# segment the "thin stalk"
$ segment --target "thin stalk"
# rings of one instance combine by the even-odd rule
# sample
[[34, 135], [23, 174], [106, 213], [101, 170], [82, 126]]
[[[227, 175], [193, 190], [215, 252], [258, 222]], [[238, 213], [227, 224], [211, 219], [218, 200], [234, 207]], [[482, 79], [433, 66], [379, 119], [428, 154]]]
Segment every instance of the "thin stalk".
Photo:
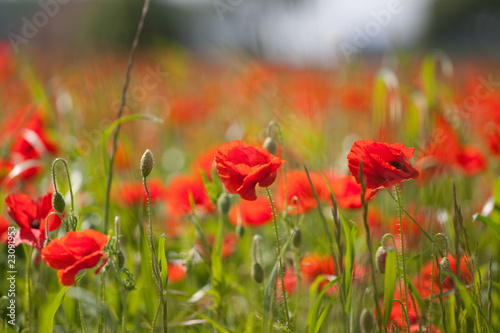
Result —
[[491, 324], [491, 318], [492, 298], [492, 259], [493, 253], [490, 254], [489, 263], [489, 267], [488, 272], [489, 272], [488, 291], [488, 303], [487, 312], [488, 324], [492, 325]]
[[[445, 333], [447, 333], [446, 320], [446, 311], [443, 298], [443, 288], [441, 280], [441, 272], [437, 256], [435, 256], [434, 261], [435, 259], [437, 270], [438, 268], [438, 277], [437, 279], [439, 291], [439, 300], [441, 308], [442, 314], [442, 325]], [[436, 246], [433, 246], [433, 252], [435, 247]], [[434, 281], [431, 282], [434, 283]], [[431, 301], [432, 303], [432, 298]]]
[[25, 295], [26, 320], [26, 324], [27, 332], [31, 332], [32, 313], [30, 303], [31, 305], [31, 266], [32, 268], [31, 261], [33, 249], [32, 247], [29, 247], [29, 250], [26, 251], [26, 246], [25, 248], [25, 252], [27, 252], [27, 264], [26, 277], [25, 286], [26, 290]]
[[59, 162], [63, 163], [65, 168], [69, 187], [71, 199], [71, 214], [75, 213], [74, 212], [74, 197], [72, 187], [69, 170], [66, 160], [62, 158], [58, 158], [53, 161], [52, 166], [52, 171], [53, 183], [55, 191], [58, 192], [57, 184], [55, 174], [55, 166], [57, 162]]
[[[137, 47], [144, 23], [145, 18], [149, 8], [150, 0], [145, 0], [144, 3], [141, 16], [135, 36], [133, 42], [128, 62], [124, 84], [122, 90], [120, 106], [119, 106], [117, 119], [121, 118], [126, 104], [127, 92], [130, 80], [131, 69], [133, 64]], [[114, 132], [112, 150], [109, 160], [108, 173], [106, 189], [106, 193], [104, 227], [104, 232], [107, 232], [109, 216], [110, 193], [113, 175], [113, 166], [117, 148], [118, 140], [121, 124], [118, 124]]]
[[77, 282], [76, 287], [77, 285], [76, 292], [77, 290], [77, 295], [79, 311], [81, 328], [82, 328], [82, 332], [85, 333], [85, 326], [83, 310], [81, 301], [79, 293], [79, 282]]
[[279, 238], [278, 228], [274, 206], [273, 200], [270, 191], [268, 187], [266, 187], [266, 191], [269, 199], [272, 211], [273, 216], [273, 220], [277, 245], [277, 249], [279, 265], [279, 274], [281, 282], [282, 291], [285, 310], [286, 320], [286, 325], [289, 329], [290, 321], [287, 301], [287, 296], [285, 288], [284, 279], [284, 274], [282, 261], [281, 254], [281, 250]]
[[[147, 194], [148, 199], [147, 203], [148, 221], [148, 243], [150, 251], [151, 267], [153, 274], [158, 295], [158, 300], [157, 309], [154, 318], [152, 326], [152, 333], [154, 333], [159, 312], [161, 307], [163, 308], [164, 314], [162, 318], [166, 318], [166, 307], [164, 303], [163, 290], [157, 256], [154, 244], [152, 225], [151, 203], [151, 199], [149, 191], [147, 185], [147, 181], [144, 176], [143, 181], [144, 187]], [[163, 329], [165, 333], [168, 330], [166, 322], [163, 322]]]
[[[405, 298], [404, 299], [404, 303], [406, 307], [406, 311], [408, 314], [408, 299], [407, 282], [405, 256], [404, 230], [402, 220], [402, 210], [400, 193], [398, 185], [394, 186], [397, 198], [398, 210], [399, 220], [400, 226], [401, 248], [401, 263], [403, 272], [403, 278], [404, 294]], [[405, 319], [406, 329], [408, 333], [410, 333], [409, 322]]]
[[375, 270], [374, 258], [372, 248], [372, 244], [370, 232], [370, 227], [368, 221], [368, 204], [365, 199], [366, 186], [363, 180], [363, 166], [361, 162], [360, 163], [359, 177], [362, 191], [361, 192], [361, 198], [363, 213], [363, 221], [366, 232], [366, 239], [369, 255], [369, 260], [371, 272], [371, 278], [374, 290], [373, 297], [374, 295], [374, 302], [376, 307], [377, 321], [380, 333], [384, 330], [382, 322], [382, 313], [378, 299], [378, 290], [376, 281]]
[[431, 261], [432, 265], [431, 278], [431, 290], [429, 306], [428, 313], [428, 327], [427, 331], [431, 333], [432, 319], [432, 307], [434, 295], [433, 294], [434, 283], [435, 273], [434, 265], [435, 255], [435, 247], [433, 243], [432, 248], [432, 257]]

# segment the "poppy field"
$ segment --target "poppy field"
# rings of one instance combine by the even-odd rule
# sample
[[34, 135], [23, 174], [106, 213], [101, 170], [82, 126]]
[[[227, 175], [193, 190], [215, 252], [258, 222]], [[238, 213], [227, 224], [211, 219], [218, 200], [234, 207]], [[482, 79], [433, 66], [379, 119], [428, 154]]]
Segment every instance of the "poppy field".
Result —
[[436, 50], [416, 57], [397, 55], [387, 62], [360, 59], [336, 69], [299, 69], [230, 55], [224, 63], [210, 62], [174, 45], [132, 48], [132, 55], [105, 53], [55, 61], [13, 52], [8, 43], [0, 41], [0, 332], [496, 332], [500, 331], [500, 177], [500, 65], [492, 61], [463, 61]]

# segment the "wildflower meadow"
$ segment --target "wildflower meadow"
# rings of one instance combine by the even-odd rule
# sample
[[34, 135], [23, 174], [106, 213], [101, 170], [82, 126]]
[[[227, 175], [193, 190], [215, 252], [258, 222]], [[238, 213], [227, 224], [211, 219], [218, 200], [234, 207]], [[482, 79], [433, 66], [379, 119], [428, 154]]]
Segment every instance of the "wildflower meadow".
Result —
[[492, 332], [500, 332], [500, 63], [493, 61], [468, 61], [435, 49], [419, 55], [394, 54], [389, 62], [364, 61], [361, 56], [336, 69], [298, 68], [261, 61], [241, 55], [238, 59], [228, 56], [224, 62], [209, 62], [178, 46], [163, 42], [140, 48], [141, 30], [148, 13], [147, 0], [129, 50], [114, 53], [94, 52], [70, 61], [49, 61], [45, 55], [35, 57], [13, 51], [8, 39], [0, 43], [0, 332], [14, 332]]

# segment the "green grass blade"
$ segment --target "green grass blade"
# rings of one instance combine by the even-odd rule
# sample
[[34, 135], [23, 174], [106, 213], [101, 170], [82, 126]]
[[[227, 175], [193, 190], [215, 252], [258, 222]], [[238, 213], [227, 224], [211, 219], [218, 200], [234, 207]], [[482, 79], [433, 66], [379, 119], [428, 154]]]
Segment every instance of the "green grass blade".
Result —
[[389, 249], [388, 248], [387, 252], [385, 268], [384, 289], [384, 305], [383, 326], [386, 327], [388, 325], [393, 304], [393, 300], [396, 287], [397, 273], [397, 258], [395, 250]]

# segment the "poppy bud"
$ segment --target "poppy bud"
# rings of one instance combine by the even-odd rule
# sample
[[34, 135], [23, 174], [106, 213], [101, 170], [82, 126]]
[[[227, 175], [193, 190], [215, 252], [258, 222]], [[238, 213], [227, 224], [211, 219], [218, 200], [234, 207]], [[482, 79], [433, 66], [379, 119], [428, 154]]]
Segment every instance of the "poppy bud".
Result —
[[301, 245], [302, 241], [302, 237], [300, 228], [296, 227], [295, 229], [295, 233], [293, 237], [292, 243], [295, 248], [299, 248]]
[[243, 236], [245, 232], [245, 228], [241, 225], [237, 225], [236, 229], [236, 233], [239, 239], [240, 237], [240, 240]]
[[55, 210], [59, 213], [61, 214], [64, 212], [65, 208], [65, 201], [61, 193], [59, 192], [55, 192], [52, 197], [52, 205]]
[[145, 153], [143, 155], [141, 159], [141, 171], [143, 178], [146, 178], [151, 173], [153, 166], [154, 162], [154, 158], [152, 153], [148, 148]]
[[365, 308], [362, 312], [360, 318], [360, 324], [361, 332], [366, 333], [371, 333], [374, 331], [375, 325], [375, 319], [372, 312], [369, 309]]
[[122, 280], [123, 285], [126, 290], [131, 291], [135, 289], [135, 278], [131, 272], [126, 268], [122, 268], [120, 272], [120, 273]]
[[276, 155], [277, 150], [277, 146], [275, 140], [271, 137], [267, 137], [264, 142], [263, 145], [264, 148], [267, 149], [270, 154], [275, 155]]
[[451, 272], [452, 274], [452, 272], [449, 260], [447, 257], [443, 257], [439, 264], [440, 268], [440, 274], [441, 280], [443, 280], [447, 277], [448, 277]]
[[251, 268], [251, 275], [254, 281], [260, 284], [261, 283], [263, 282], [264, 278], [264, 272], [262, 266], [257, 262], [253, 262]]
[[123, 268], [125, 260], [125, 259], [124, 255], [122, 251], [119, 251], [117, 254], [117, 262], [118, 266], [120, 269]]
[[225, 192], [223, 192], [219, 197], [217, 203], [218, 210], [220, 214], [226, 215], [228, 214], [231, 204], [230, 198], [228, 194]]
[[377, 270], [382, 274], [386, 273], [385, 272], [385, 267], [387, 254], [387, 250], [382, 246], [381, 246], [376, 250], [375, 261]]

